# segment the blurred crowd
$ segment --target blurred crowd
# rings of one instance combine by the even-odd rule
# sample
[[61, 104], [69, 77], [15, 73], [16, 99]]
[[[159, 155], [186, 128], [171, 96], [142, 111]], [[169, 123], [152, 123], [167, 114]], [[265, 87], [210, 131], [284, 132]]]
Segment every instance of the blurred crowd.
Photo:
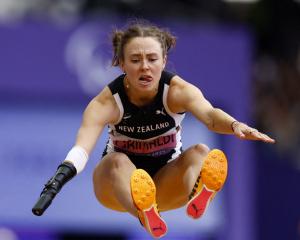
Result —
[[[276, 148], [279, 159], [283, 159], [286, 163], [291, 163], [293, 167], [300, 169], [300, 125], [298, 124], [300, 121], [300, 24], [300, 4], [294, 1], [266, 1], [262, 4], [262, 9], [256, 11], [253, 17], [257, 16], [256, 32], [257, 40], [257, 54], [255, 58], [253, 75], [254, 79], [255, 96], [255, 114], [257, 126], [269, 133], [277, 140]], [[268, 14], [266, 19], [261, 13]]]
[[287, 160], [300, 170], [300, 128], [299, 124], [300, 120], [300, 76], [299, 65], [297, 66], [296, 62], [289, 62], [282, 60], [278, 60], [269, 55], [261, 55], [257, 61], [254, 72], [255, 84], [255, 103], [256, 119], [258, 127], [271, 134], [277, 141], [276, 147], [280, 155], [285, 156], [284, 160]]

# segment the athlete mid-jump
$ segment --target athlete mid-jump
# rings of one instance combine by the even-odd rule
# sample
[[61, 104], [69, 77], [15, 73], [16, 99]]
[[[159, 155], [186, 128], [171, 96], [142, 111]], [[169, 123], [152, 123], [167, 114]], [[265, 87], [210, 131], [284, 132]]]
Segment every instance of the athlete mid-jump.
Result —
[[253, 128], [235, 119], [220, 109], [214, 107], [205, 98], [200, 90], [177, 75], [165, 70], [168, 52], [175, 44], [175, 38], [166, 30], [147, 24], [136, 23], [130, 25], [124, 30], [118, 30], [114, 32], [112, 41], [114, 50], [113, 65], [121, 68], [124, 73], [115, 79], [96, 96], [88, 105], [84, 113], [82, 124], [78, 132], [76, 142], [55, 174], [46, 185], [39, 200], [32, 211], [37, 215], [41, 215], [64, 184], [75, 175], [82, 171], [95, 144], [105, 126], [109, 128], [109, 138], [101, 160], [95, 168], [93, 178], [95, 195], [99, 202], [106, 207], [118, 211], [127, 212], [139, 218], [140, 222], [151, 235], [157, 238], [166, 234], [167, 226], [157, 210], [164, 211], [178, 208], [186, 205], [187, 215], [195, 219], [201, 217], [216, 194], [222, 187], [227, 177], [227, 160], [223, 152], [217, 149], [211, 150], [204, 144], [194, 145], [183, 151], [181, 139], [181, 124], [186, 112], [190, 112], [211, 131], [223, 134], [233, 134], [241, 139], [258, 140], [270, 143], [275, 143], [273, 139]]

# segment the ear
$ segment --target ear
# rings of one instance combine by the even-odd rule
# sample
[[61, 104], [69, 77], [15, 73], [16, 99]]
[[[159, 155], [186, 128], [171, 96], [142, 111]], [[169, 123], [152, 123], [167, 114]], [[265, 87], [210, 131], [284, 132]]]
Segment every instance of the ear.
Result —
[[119, 65], [119, 66], [124, 73], [125, 73], [125, 70], [124, 63], [121, 59]]
[[166, 54], [163, 58], [163, 70], [165, 68], [167, 61], [167, 56]]

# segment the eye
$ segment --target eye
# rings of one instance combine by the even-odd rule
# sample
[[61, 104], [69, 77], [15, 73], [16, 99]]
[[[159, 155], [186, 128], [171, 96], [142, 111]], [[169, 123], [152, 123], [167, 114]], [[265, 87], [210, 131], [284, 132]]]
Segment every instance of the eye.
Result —
[[134, 63], [138, 63], [139, 61], [139, 59], [131, 59], [131, 62]]
[[156, 58], [150, 58], [149, 60], [150, 62], [154, 62], [159, 59]]

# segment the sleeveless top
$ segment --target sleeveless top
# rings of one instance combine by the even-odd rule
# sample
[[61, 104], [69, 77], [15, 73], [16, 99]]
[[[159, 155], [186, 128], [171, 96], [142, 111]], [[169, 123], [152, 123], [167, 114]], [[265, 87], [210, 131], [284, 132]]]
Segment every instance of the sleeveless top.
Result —
[[115, 124], [109, 124], [109, 139], [106, 147], [105, 154], [115, 152], [122, 152], [126, 154], [130, 157], [156, 157], [172, 160], [176, 158], [181, 152], [181, 148], [182, 144], [181, 139], [181, 123], [186, 113], [172, 113], [167, 106], [167, 98], [170, 82], [174, 74], [163, 70], [159, 83], [158, 92], [154, 100], [149, 104], [143, 107], [139, 107], [130, 102], [126, 93], [123, 82], [125, 74], [121, 75], [111, 82], [108, 86], [115, 100], [120, 111], [120, 116], [118, 122]]

